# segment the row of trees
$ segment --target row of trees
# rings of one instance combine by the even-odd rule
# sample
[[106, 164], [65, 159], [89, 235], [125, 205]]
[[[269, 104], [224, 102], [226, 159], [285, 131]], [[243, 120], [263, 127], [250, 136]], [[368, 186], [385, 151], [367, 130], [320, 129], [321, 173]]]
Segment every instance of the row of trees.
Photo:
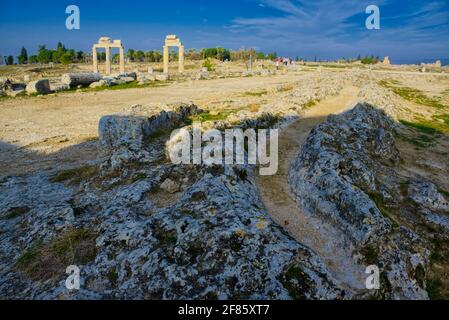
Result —
[[[29, 56], [25, 47], [22, 47], [20, 55], [17, 58], [18, 64], [37, 63], [47, 64], [48, 63], [57, 63], [66, 64], [85, 61], [91, 59], [91, 53], [87, 54], [82, 51], [76, 51], [72, 49], [67, 49], [62, 43], [58, 43], [55, 50], [48, 49], [45, 45], [39, 46], [38, 51], [36, 55]], [[242, 49], [237, 51], [231, 51], [227, 49], [218, 47], [218, 48], [191, 49], [186, 52], [186, 58], [189, 60], [204, 60], [210, 58], [222, 61], [233, 60], [233, 61], [255, 59], [276, 59], [276, 53], [265, 54], [262, 52], [257, 52], [253, 49], [246, 50]], [[162, 52], [156, 50], [146, 51], [129, 49], [126, 55], [127, 61], [136, 62], [145, 62], [150, 63], [163, 61], [163, 56]], [[178, 51], [171, 51], [169, 55], [171, 62], [178, 59]], [[106, 61], [106, 52], [99, 52], [98, 57], [99, 61]], [[11, 56], [5, 58], [6, 64], [14, 64], [14, 58]], [[119, 62], [119, 54], [117, 53], [112, 56], [114, 62]]]
[[59, 42], [55, 50], [47, 49], [45, 45], [39, 46], [37, 55], [30, 57], [29, 62], [32, 63], [36, 63], [38, 62], [43, 64], [52, 62], [55, 63], [68, 64], [74, 62], [79, 62], [84, 60], [85, 54], [81, 51], [76, 51], [72, 49], [67, 49], [63, 44]]
[[[161, 52], [159, 51], [149, 51], [143, 52], [145, 51], [139, 50], [129, 49], [126, 56], [129, 61], [136, 62], [159, 62], [163, 61], [163, 56]], [[113, 61], [118, 61], [119, 57], [119, 54], [115, 54], [113, 57]], [[172, 52], [171, 55], [173, 55]]]
[[[254, 59], [269, 59], [273, 60], [277, 58], [276, 53], [265, 54], [262, 52], [257, 52], [253, 49], [246, 50], [242, 49], [237, 51], [231, 51], [224, 48], [219, 47], [215, 48], [204, 48], [200, 50], [194, 49], [189, 49], [186, 53], [186, 58], [189, 60], [204, 60], [209, 58], [221, 61], [231, 60], [235, 61], [240, 60], [248, 60], [252, 57]], [[127, 56], [128, 60], [134, 62], [162, 62], [163, 56], [160, 51], [149, 51], [145, 52], [140, 50], [128, 49]], [[178, 51], [170, 51], [170, 60], [178, 60]], [[118, 54], [113, 56], [113, 59], [119, 59]]]
[[[17, 58], [18, 64], [29, 64], [40, 63], [44, 64], [51, 63], [55, 63], [68, 64], [74, 62], [80, 62], [86, 60], [87, 55], [81, 51], [76, 51], [72, 49], [67, 49], [62, 43], [58, 43], [56, 49], [54, 50], [49, 49], [44, 45], [39, 46], [37, 54], [29, 56], [26, 48], [22, 47], [20, 54]], [[14, 56], [9, 56], [5, 58], [6, 65], [10, 65], [14, 64]]]
[[[40, 63], [44, 64], [51, 63], [58, 63], [65, 64], [91, 61], [91, 53], [86, 53], [82, 51], [76, 51], [72, 49], [67, 49], [62, 43], [58, 43], [56, 49], [52, 50], [43, 45], [39, 46], [37, 54], [29, 56], [25, 47], [22, 47], [20, 54], [17, 58], [18, 64], [35, 63]], [[189, 60], [197, 60], [216, 59], [220, 61], [248, 61], [249, 59], [270, 60], [274, 60], [278, 58], [276, 52], [267, 54], [251, 49], [242, 49], [234, 51], [219, 47], [215, 48], [191, 49], [186, 52], [186, 58]], [[126, 55], [127, 61], [136, 62], [144, 62], [151, 63], [164, 61], [162, 52], [156, 50], [148, 51], [129, 49]], [[359, 61], [365, 64], [374, 64], [381, 62], [380, 58], [373, 55], [363, 57], [359, 55], [357, 58], [343, 58], [340, 60], [349, 63]], [[14, 64], [14, 56], [5, 56], [4, 60], [7, 65]], [[174, 61], [178, 59], [178, 51], [170, 51], [170, 60]], [[98, 58], [101, 62], [106, 60], [106, 56], [105, 52], [98, 52]], [[112, 56], [114, 62], [119, 62], [119, 54], [117, 53]], [[296, 61], [307, 61], [307, 59], [302, 59], [297, 56]], [[312, 60], [316, 62], [322, 61], [316, 57]]]

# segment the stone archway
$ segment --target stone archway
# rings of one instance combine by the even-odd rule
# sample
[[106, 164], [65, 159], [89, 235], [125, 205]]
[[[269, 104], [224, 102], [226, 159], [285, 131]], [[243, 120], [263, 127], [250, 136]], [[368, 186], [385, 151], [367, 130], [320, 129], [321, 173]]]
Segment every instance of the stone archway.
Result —
[[97, 73], [99, 72], [98, 67], [97, 49], [106, 49], [106, 74], [111, 74], [111, 55], [110, 48], [118, 48], [120, 56], [120, 73], [125, 73], [125, 57], [124, 48], [122, 44], [121, 40], [111, 40], [111, 38], [105, 37], [101, 37], [98, 43], [93, 46], [93, 72]]
[[184, 59], [185, 49], [179, 38], [175, 35], [168, 35], [165, 40], [165, 44], [163, 48], [164, 69], [164, 73], [167, 74], [169, 73], [169, 48], [172, 47], [177, 47], [179, 50], [179, 71], [180, 73], [184, 72]]

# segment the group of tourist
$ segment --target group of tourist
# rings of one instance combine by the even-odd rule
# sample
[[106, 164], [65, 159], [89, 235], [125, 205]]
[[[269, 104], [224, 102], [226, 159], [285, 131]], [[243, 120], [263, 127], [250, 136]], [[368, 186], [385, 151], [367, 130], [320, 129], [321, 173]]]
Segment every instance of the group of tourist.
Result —
[[291, 65], [295, 65], [296, 63], [296, 61], [289, 58], [277, 58], [275, 62], [276, 64], [276, 68], [278, 71], [281, 65], [281, 64], [285, 66]]

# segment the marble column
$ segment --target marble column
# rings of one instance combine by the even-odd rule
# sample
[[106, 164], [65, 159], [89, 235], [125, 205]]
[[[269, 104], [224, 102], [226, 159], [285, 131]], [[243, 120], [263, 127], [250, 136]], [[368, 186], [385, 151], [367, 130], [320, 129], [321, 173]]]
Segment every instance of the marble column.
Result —
[[93, 71], [94, 73], [98, 73], [98, 63], [97, 48], [95, 47], [93, 47], [92, 55], [93, 63]]
[[120, 73], [125, 73], [125, 55], [124, 48], [122, 47], [120, 47]]
[[185, 49], [183, 45], [182, 44], [179, 48], [179, 71], [180, 73], [184, 72], [185, 54]]
[[108, 75], [112, 74], [111, 73], [111, 52], [109, 47], [107, 47], [105, 48], [106, 52], [106, 72], [104, 72]]
[[164, 46], [163, 51], [164, 69], [164, 73], [168, 74], [169, 70], [169, 48], [168, 46]]

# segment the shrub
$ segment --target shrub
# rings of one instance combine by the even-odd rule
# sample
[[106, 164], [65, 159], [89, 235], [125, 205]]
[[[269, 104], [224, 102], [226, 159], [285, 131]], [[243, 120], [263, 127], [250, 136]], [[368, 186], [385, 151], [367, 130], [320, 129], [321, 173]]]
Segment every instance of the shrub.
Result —
[[202, 67], [208, 68], [207, 69], [209, 72], [211, 71], [214, 71], [215, 70], [215, 66], [211, 58], [207, 58], [203, 63]]

